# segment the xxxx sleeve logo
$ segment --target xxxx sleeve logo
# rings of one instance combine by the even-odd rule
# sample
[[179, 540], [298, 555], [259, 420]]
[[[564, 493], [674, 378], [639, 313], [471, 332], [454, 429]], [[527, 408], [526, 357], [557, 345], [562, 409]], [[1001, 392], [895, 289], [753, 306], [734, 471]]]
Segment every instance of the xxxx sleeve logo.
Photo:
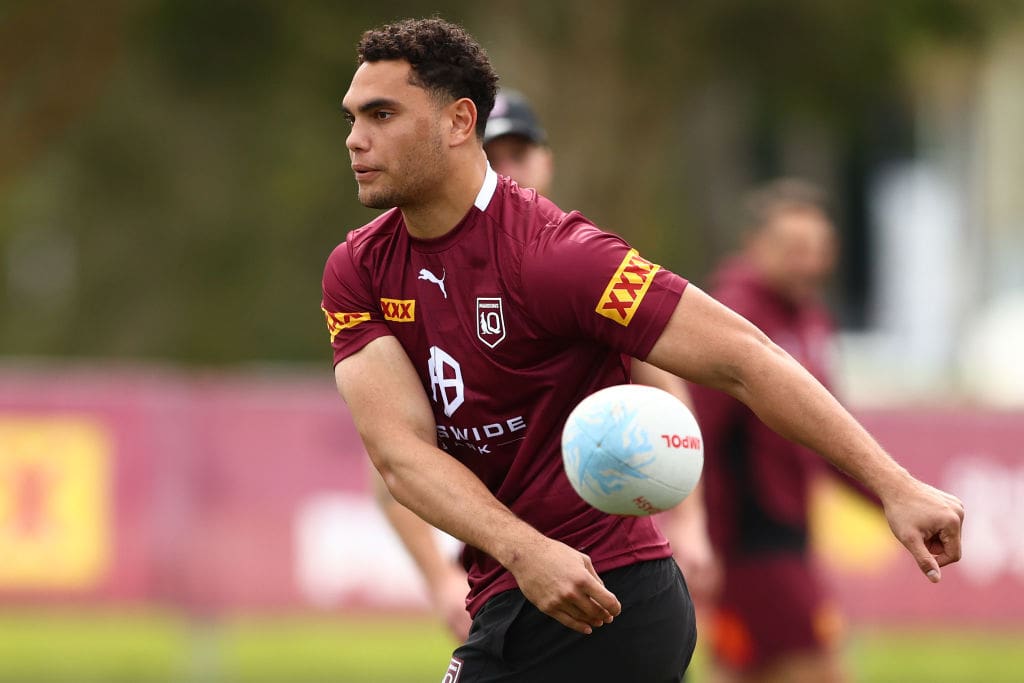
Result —
[[641, 257], [636, 249], [630, 249], [609, 281], [595, 309], [597, 313], [623, 326], [628, 326], [649, 288], [660, 266]]
[[380, 302], [382, 314], [386, 320], [396, 322], [415, 322], [415, 300], [405, 300], [386, 298], [381, 298]]
[[331, 342], [333, 342], [338, 334], [345, 329], [354, 327], [362, 322], [370, 320], [370, 312], [356, 312], [352, 313], [340, 312], [331, 312], [322, 307], [321, 308], [325, 315], [328, 329], [330, 334]]

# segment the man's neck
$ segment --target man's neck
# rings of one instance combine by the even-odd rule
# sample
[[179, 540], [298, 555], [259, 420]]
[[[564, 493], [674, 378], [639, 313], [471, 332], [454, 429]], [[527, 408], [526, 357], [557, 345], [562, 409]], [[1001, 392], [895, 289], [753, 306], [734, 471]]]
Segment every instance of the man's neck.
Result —
[[406, 206], [401, 208], [406, 228], [413, 237], [424, 239], [438, 238], [446, 234], [459, 224], [473, 205], [484, 182], [487, 166], [486, 158], [481, 151], [477, 158], [470, 157], [463, 163], [458, 163], [440, 184], [437, 192], [429, 201], [413, 206]]

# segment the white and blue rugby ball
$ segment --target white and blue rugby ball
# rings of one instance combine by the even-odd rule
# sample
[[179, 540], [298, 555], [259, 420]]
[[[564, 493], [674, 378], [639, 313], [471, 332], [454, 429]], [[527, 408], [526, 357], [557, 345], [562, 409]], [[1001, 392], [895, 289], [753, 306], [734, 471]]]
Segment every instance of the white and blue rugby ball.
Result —
[[625, 384], [605, 388], [586, 397], [570, 413], [562, 432], [562, 451], [565, 470], [570, 482], [579, 495], [593, 507], [610, 514], [640, 516], [655, 514], [679, 504], [697, 485], [703, 467], [703, 443], [697, 421], [687, 406], [667, 391], [643, 385]]

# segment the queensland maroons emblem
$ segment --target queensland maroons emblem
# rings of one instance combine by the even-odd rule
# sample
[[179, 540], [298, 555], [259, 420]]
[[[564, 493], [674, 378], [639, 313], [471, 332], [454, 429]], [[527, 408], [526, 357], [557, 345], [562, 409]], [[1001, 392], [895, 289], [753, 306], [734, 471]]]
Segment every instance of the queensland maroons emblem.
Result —
[[501, 298], [493, 297], [478, 297], [476, 301], [477, 335], [482, 342], [492, 349], [506, 337], [506, 331]]

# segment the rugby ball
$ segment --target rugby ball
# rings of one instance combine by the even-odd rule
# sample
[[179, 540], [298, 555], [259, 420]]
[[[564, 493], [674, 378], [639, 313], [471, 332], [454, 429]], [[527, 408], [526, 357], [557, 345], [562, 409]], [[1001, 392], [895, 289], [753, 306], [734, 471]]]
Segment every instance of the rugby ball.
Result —
[[642, 516], [658, 513], [679, 504], [697, 485], [703, 467], [703, 444], [697, 421], [685, 404], [666, 391], [645, 385], [625, 384], [605, 388], [586, 397], [570, 413], [562, 431], [562, 453], [565, 471], [574, 489], [587, 503], [604, 512], [619, 515]]

